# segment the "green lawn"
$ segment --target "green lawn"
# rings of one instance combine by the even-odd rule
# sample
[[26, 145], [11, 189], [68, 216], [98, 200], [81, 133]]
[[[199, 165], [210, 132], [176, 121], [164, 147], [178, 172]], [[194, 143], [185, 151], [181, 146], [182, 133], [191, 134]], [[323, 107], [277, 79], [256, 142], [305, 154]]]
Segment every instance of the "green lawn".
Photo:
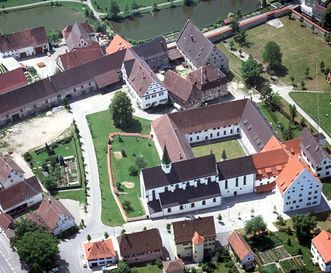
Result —
[[[274, 41], [280, 45], [283, 56], [283, 64], [288, 70], [286, 75], [280, 76], [282, 80], [290, 84], [290, 78], [293, 74], [296, 82], [299, 86], [301, 81], [305, 81], [306, 88], [309, 90], [321, 90], [331, 92], [331, 85], [326, 82], [324, 74], [320, 70], [320, 63], [323, 59], [326, 67], [331, 67], [330, 48], [321, 36], [313, 34], [311, 29], [305, 27], [301, 27], [299, 22], [284, 17], [280, 19], [284, 25], [284, 27], [278, 29], [266, 24], [254, 28], [247, 31], [248, 35], [249, 47], [244, 47], [242, 50], [262, 62], [262, 52], [267, 42]], [[306, 80], [305, 71], [308, 66], [313, 80]], [[315, 74], [315, 65], [317, 68], [317, 78]]]
[[309, 115], [310, 115], [318, 124], [320, 120], [320, 125], [331, 137], [331, 94], [321, 93], [316, 93], [294, 92], [289, 93], [293, 99], [298, 103], [303, 110]]
[[[108, 0], [93, 0], [92, 3], [94, 7], [96, 10], [105, 12], [110, 9], [110, 1]], [[140, 7], [144, 7], [151, 6], [155, 3], [158, 4], [164, 3], [168, 3], [170, 1], [166, 0], [136, 0], [136, 2]], [[118, 4], [122, 12], [123, 11], [125, 10], [125, 6], [128, 5], [130, 8], [131, 9], [132, 0], [115, 0]]]
[[227, 159], [231, 159], [244, 156], [246, 155], [238, 140], [230, 140], [228, 141], [224, 141], [216, 143], [198, 146], [192, 148], [193, 154], [194, 152], [195, 157], [199, 157], [203, 156], [208, 155], [212, 152], [216, 157], [216, 161], [220, 161], [223, 150], [225, 150], [227, 157]]
[[[129, 166], [135, 166], [137, 158], [143, 158], [146, 164], [146, 168], [155, 166], [159, 165], [159, 157], [156, 150], [154, 146], [153, 140], [146, 139], [142, 138], [130, 137], [115, 137], [112, 143], [112, 159], [111, 159], [115, 185], [118, 181], [119, 183], [126, 182], [133, 182], [135, 186], [131, 189], [126, 188], [123, 184], [121, 187], [121, 193], [123, 190], [124, 194], [119, 195], [122, 202], [126, 200], [130, 202], [132, 210], [127, 211], [129, 217], [141, 216], [145, 213], [141, 205], [140, 198], [140, 183], [139, 174], [136, 176], [130, 176], [129, 171]], [[113, 152], [125, 150], [126, 157], [122, 157], [121, 159], [116, 159]]]
[[159, 268], [155, 265], [147, 265], [149, 266], [140, 267], [136, 267], [134, 268], [136, 273], [161, 273], [163, 272], [162, 269]]
[[[109, 134], [111, 132], [117, 132], [122, 130], [117, 128], [113, 125], [111, 112], [107, 110], [106, 111], [100, 112], [87, 116], [87, 118], [90, 128], [95, 148], [98, 165], [100, 184], [102, 199], [102, 222], [107, 225], [119, 225], [125, 223], [120, 213], [116, 203], [111, 193], [110, 189], [107, 166], [107, 146]], [[150, 133], [150, 121], [138, 118], [135, 118], [133, 124], [125, 131], [130, 132], [138, 132], [146, 134]]]
[[268, 264], [270, 265], [263, 266], [259, 268], [259, 272], [262, 273], [278, 273], [280, 272], [275, 264]]
[[71, 199], [77, 201], [78, 201], [81, 203], [85, 203], [85, 193], [84, 189], [77, 189], [79, 190], [62, 191], [55, 193], [55, 196], [60, 199]]

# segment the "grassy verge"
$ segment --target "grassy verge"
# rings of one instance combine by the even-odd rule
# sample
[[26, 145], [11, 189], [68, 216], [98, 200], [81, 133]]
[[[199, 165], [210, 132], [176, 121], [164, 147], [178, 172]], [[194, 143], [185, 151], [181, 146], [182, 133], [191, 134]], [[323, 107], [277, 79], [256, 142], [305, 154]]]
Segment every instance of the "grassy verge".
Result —
[[330, 106], [331, 98], [331, 93], [318, 93], [296, 92], [291, 92], [290, 95], [300, 107], [318, 123], [326, 132], [328, 134], [331, 136], [331, 104]]
[[278, 273], [280, 272], [275, 264], [272, 264], [268, 265], [259, 267], [260, 273]]
[[230, 140], [228, 141], [221, 142], [205, 145], [198, 146], [192, 148], [193, 154], [194, 152], [195, 157], [199, 157], [203, 156], [208, 155], [212, 152], [215, 156], [217, 161], [221, 160], [222, 153], [224, 149], [225, 152], [227, 157], [227, 159], [231, 159], [239, 157], [244, 156], [246, 155], [238, 140]]
[[[100, 186], [101, 190], [102, 200], [102, 222], [106, 225], [119, 225], [124, 223], [123, 219], [111, 192], [109, 182], [107, 166], [107, 146], [109, 134], [111, 132], [118, 132], [122, 130], [115, 128], [112, 120], [112, 116], [110, 111], [106, 110], [107, 111], [100, 112], [87, 116], [87, 118], [92, 136], [98, 164]], [[128, 132], [137, 132], [146, 134], [150, 132], [150, 122], [143, 119], [135, 118], [134, 122], [130, 127], [125, 130]]]
[[[115, 137], [112, 143], [112, 167], [115, 185], [121, 182], [120, 192], [121, 192], [119, 196], [122, 203], [125, 201], [130, 202], [130, 208], [127, 212], [129, 217], [141, 216], [145, 213], [141, 205], [140, 198], [140, 185], [139, 172], [136, 176], [131, 176], [129, 170], [130, 166], [137, 166], [136, 162], [140, 160], [145, 163], [145, 167], [151, 167], [159, 165], [159, 158], [156, 150], [154, 146], [153, 140], [133, 137]], [[126, 156], [119, 159], [115, 159], [114, 152], [124, 151]], [[129, 182], [134, 183], [134, 188], [126, 188], [123, 182]]]

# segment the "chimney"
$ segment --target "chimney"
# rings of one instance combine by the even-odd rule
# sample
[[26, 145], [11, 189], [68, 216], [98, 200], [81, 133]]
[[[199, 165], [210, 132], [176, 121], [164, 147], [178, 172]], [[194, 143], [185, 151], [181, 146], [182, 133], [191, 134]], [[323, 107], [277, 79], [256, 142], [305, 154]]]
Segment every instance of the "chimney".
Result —
[[48, 197], [48, 202], [51, 203], [51, 199], [49, 198]]
[[194, 39], [192, 34], [189, 36], [191, 37], [191, 41], [194, 42]]
[[319, 147], [318, 144], [315, 148], [316, 152], [319, 151]]

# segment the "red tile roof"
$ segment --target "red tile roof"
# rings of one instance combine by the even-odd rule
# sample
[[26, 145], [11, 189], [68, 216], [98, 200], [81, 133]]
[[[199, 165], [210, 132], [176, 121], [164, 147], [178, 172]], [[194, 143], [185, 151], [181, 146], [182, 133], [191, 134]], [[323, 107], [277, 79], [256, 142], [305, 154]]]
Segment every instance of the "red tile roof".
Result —
[[253, 163], [257, 171], [257, 179], [266, 178], [268, 177], [277, 176], [280, 172], [285, 166], [288, 160], [289, 155], [288, 154], [285, 150], [286, 149], [281, 148], [281, 149], [270, 150], [268, 151], [262, 152], [255, 154], [252, 155]]
[[15, 89], [28, 84], [28, 83], [27, 79], [26, 79], [22, 68], [17, 68], [17, 69], [1, 74], [0, 75], [0, 94], [5, 93], [7, 92]]
[[300, 138], [298, 138], [294, 139], [288, 140], [283, 143], [288, 151], [289, 152], [293, 155], [299, 155], [301, 154], [301, 150], [300, 146], [301, 140]]
[[184, 272], [185, 267], [183, 262], [182, 259], [177, 259], [179, 260], [169, 261], [163, 261], [163, 269], [165, 273], [170, 273], [174, 272], [178, 273], [180, 272]]
[[274, 136], [272, 136], [261, 151], [262, 152], [264, 152], [274, 150], [281, 149], [283, 148], [281, 142]]
[[200, 245], [200, 244], [204, 243], [205, 239], [204, 237], [200, 235], [197, 231], [195, 231], [192, 239], [192, 243], [196, 245]]
[[255, 188], [255, 192], [260, 193], [271, 191], [276, 187], [276, 183], [274, 182], [271, 183], [259, 186], [256, 186]]
[[42, 26], [43, 27], [39, 27], [25, 30], [13, 33], [6, 34], [0, 35], [0, 51], [10, 51], [19, 49], [31, 46], [36, 46], [44, 44], [48, 42], [48, 40], [46, 34], [45, 28]]
[[317, 236], [312, 239], [312, 243], [315, 247], [319, 253], [325, 263], [327, 263], [331, 262], [331, 233], [324, 230], [317, 235]]
[[229, 244], [230, 245], [232, 249], [239, 258], [241, 261], [248, 255], [254, 255], [254, 253], [251, 248], [241, 234], [235, 231], [230, 235], [230, 236], [228, 240]]
[[96, 45], [91, 45], [91, 46], [77, 50], [76, 50], [59, 55], [59, 59], [60, 59], [64, 69], [66, 70], [75, 67], [89, 62], [98, 58], [102, 57], [103, 55], [102, 49], [101, 49]]
[[108, 240], [103, 240], [101, 241], [84, 243], [83, 246], [84, 246], [85, 256], [87, 260], [93, 260], [105, 258], [115, 257], [116, 255], [113, 245], [113, 243], [111, 239], [106, 239]]
[[55, 199], [50, 199], [48, 200], [43, 200], [40, 205], [38, 209], [36, 210], [34, 214], [36, 217], [31, 216], [31, 220], [36, 222], [35, 220], [37, 217], [38, 223], [38, 224], [42, 224], [48, 227], [51, 231], [57, 227], [57, 224], [60, 217], [62, 215], [73, 218], [72, 214], [67, 210], [61, 202]]
[[299, 160], [298, 156], [292, 156], [285, 167], [278, 176], [275, 181], [281, 193], [283, 194], [292, 183], [293, 181], [301, 172], [305, 170], [305, 168], [301, 161]]
[[107, 54], [111, 54], [124, 49], [131, 48], [132, 46], [131, 44], [119, 35], [115, 35], [113, 39], [110, 43], [106, 49]]

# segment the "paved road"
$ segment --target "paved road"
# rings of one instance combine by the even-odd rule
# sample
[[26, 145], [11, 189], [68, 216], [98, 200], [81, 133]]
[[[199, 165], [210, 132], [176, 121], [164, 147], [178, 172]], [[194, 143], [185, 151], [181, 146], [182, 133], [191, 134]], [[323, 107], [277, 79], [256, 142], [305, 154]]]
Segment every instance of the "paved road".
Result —
[[18, 254], [12, 251], [8, 240], [0, 231], [0, 273], [23, 273], [28, 271], [23, 270], [20, 262]]

